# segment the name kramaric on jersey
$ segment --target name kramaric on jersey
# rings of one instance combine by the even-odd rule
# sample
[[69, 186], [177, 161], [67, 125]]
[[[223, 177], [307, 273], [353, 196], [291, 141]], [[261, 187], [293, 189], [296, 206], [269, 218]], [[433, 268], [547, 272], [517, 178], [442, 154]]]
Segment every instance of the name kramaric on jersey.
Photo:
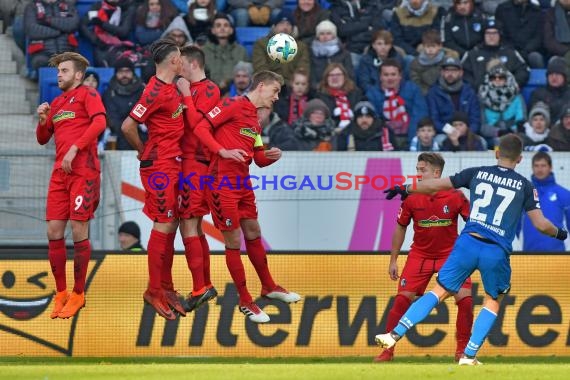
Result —
[[496, 184], [502, 186], [510, 187], [514, 189], [521, 190], [523, 185], [522, 180], [515, 180], [511, 178], [507, 178], [483, 171], [478, 171], [476, 178], [485, 181]]

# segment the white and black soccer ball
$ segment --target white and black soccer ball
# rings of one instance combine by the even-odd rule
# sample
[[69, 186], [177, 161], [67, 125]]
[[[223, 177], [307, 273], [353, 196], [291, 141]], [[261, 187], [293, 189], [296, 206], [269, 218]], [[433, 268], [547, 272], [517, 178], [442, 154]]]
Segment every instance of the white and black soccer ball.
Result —
[[271, 37], [268, 42], [266, 47], [267, 53], [271, 60], [275, 62], [284, 64], [292, 61], [296, 57], [298, 50], [297, 43], [295, 39], [288, 34], [284, 33], [278, 33]]

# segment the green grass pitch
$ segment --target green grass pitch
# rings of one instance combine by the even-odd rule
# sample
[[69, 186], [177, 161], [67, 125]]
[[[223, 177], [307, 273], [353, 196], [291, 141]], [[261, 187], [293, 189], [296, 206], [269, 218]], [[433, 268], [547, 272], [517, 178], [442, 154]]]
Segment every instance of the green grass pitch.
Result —
[[199, 379], [207, 380], [222, 379], [245, 379], [250, 380], [291, 379], [295, 380], [306, 379], [324, 380], [335, 379], [383, 379], [406, 380], [435, 379], [470, 380], [489, 379], [512, 380], [534, 379], [538, 380], [555, 379], [567, 379], [570, 375], [570, 357], [480, 358], [484, 365], [476, 367], [460, 367], [452, 362], [452, 358], [416, 357], [399, 357], [395, 362], [379, 364], [371, 363], [371, 358], [366, 357], [348, 358], [284, 358], [262, 359], [232, 358], [134, 358], [128, 359], [106, 358], [39, 358], [5, 357], [0, 359], [0, 378], [13, 380], [28, 379], [48, 380], [71, 379], [87, 380], [104, 379], [146, 380]]

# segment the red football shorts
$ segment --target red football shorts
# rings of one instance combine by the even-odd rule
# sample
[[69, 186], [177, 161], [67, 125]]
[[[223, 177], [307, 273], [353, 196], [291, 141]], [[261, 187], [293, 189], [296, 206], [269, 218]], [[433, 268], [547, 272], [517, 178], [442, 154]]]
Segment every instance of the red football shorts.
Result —
[[[404, 291], [416, 293], [416, 295], [423, 295], [433, 275], [438, 272], [443, 265], [447, 258], [430, 259], [419, 257], [410, 252], [401, 274], [398, 287], [398, 293]], [[471, 280], [470, 277], [463, 283], [462, 288], [471, 289]]]
[[205, 188], [200, 179], [205, 177], [208, 173], [208, 165], [193, 159], [188, 159], [184, 158], [182, 162], [182, 176], [179, 191], [179, 214], [180, 218], [187, 219], [194, 217], [200, 217], [209, 214], [210, 212], [206, 198]]
[[213, 190], [206, 189], [206, 196], [211, 212], [213, 221], [216, 228], [222, 231], [230, 231], [239, 228], [241, 219], [257, 219], [258, 216], [255, 197], [253, 190], [247, 189], [234, 189], [224, 188], [220, 189], [213, 185]]
[[145, 202], [143, 211], [153, 222], [164, 223], [175, 222], [178, 218], [178, 177], [181, 170], [181, 163], [179, 158], [172, 158], [171, 159], [155, 160], [144, 160], [140, 162], [140, 173], [142, 184], [145, 190]]
[[92, 169], [86, 168], [73, 169], [71, 174], [66, 174], [62, 168], [53, 169], [50, 181], [48, 191], [46, 207], [46, 220], [67, 220], [88, 221], [94, 217], [94, 213], [98, 206], [100, 193], [100, 172]]

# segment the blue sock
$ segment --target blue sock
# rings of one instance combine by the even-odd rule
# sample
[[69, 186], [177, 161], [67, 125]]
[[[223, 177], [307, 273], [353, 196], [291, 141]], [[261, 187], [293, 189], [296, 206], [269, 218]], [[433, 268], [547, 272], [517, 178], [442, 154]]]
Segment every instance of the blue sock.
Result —
[[437, 295], [432, 292], [429, 292], [414, 302], [402, 317], [393, 331], [393, 332], [401, 337], [411, 328], [416, 324], [420, 322], [428, 316], [433, 308], [439, 303], [439, 299]]
[[483, 307], [480, 312], [476, 319], [472, 330], [472, 334], [468, 343], [464, 351], [465, 355], [472, 357], [476, 356], [477, 353], [491, 329], [497, 317], [497, 315], [491, 311], [484, 307]]

